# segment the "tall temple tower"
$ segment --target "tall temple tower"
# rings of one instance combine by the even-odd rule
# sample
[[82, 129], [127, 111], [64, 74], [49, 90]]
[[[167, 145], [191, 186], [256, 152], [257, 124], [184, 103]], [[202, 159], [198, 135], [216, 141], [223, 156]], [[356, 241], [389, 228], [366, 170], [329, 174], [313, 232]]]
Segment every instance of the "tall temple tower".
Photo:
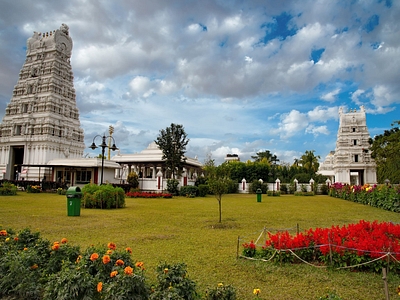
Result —
[[375, 161], [371, 158], [371, 154], [369, 150], [369, 141], [370, 135], [366, 123], [365, 107], [361, 106], [359, 112], [355, 109], [345, 113], [341, 107], [339, 110], [339, 118], [340, 118], [335, 151], [331, 151], [328, 155], [324, 163], [320, 165], [319, 172], [323, 175], [330, 177], [332, 182], [338, 182], [352, 184], [362, 185], [366, 183], [376, 183], [376, 168]]
[[34, 32], [33, 36], [27, 40], [26, 60], [20, 72], [17, 84], [14, 88], [12, 98], [6, 109], [4, 117], [0, 126], [0, 178], [9, 179], [15, 179], [27, 173], [37, 178], [43, 170], [43, 166], [53, 159], [78, 158], [82, 157], [85, 146], [83, 129], [80, 127], [79, 114], [76, 104], [76, 96], [73, 84], [73, 75], [70, 60], [73, 43], [69, 33], [68, 25], [62, 24], [60, 28], [51, 32], [41, 33]]

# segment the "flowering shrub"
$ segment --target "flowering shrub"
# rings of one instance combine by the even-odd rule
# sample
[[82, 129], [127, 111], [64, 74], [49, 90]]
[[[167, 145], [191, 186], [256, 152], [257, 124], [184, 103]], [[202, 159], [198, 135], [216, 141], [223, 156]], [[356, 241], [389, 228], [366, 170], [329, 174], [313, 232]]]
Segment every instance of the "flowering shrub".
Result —
[[[66, 238], [52, 242], [42, 239], [38, 233], [32, 233], [28, 228], [17, 233], [10, 229], [0, 229], [0, 299], [44, 299], [48, 300], [59, 299], [73, 300], [78, 299], [104, 299], [108, 300], [123, 299], [151, 300], [166, 299], [172, 299], [193, 300], [201, 298], [196, 289], [196, 283], [188, 277], [185, 263], [170, 264], [162, 263], [157, 267], [157, 281], [150, 285], [145, 276], [145, 264], [140, 261], [133, 261], [131, 257], [132, 251], [130, 247], [119, 249], [115, 243], [111, 242], [104, 246], [92, 246], [83, 251], [76, 247], [71, 246]], [[218, 286], [218, 293], [209, 292], [215, 296], [205, 299], [224, 300], [235, 300], [234, 288], [230, 286]]]
[[[395, 224], [388, 222], [370, 222], [361, 220], [359, 223], [340, 227], [335, 225], [330, 228], [320, 228], [312, 229], [292, 235], [285, 231], [274, 234], [268, 233], [269, 238], [259, 250], [254, 243], [247, 244], [243, 244], [243, 255], [247, 257], [256, 257], [264, 259], [274, 259], [281, 262], [298, 262], [302, 260], [326, 265], [330, 264], [335, 267], [353, 267], [362, 270], [374, 271], [379, 272], [383, 266], [387, 266], [389, 259], [397, 262], [400, 258], [400, 224]], [[400, 265], [391, 263], [390, 268], [400, 271]]]
[[372, 185], [366, 184], [362, 186], [358, 185], [353, 185], [343, 184], [338, 182], [331, 185], [329, 193], [330, 196], [340, 198], [358, 203], [396, 212], [400, 212], [400, 185], [395, 186], [387, 185]]
[[168, 193], [163, 193], [145, 192], [141, 192], [135, 191], [137, 192], [130, 192], [126, 193], [127, 198], [128, 197], [135, 198], [172, 198], [172, 194]]
[[216, 287], [212, 288], [208, 288], [206, 291], [206, 300], [236, 300], [236, 291], [234, 287], [230, 285], [224, 285], [223, 283], [219, 283]]
[[27, 188], [27, 192], [30, 193], [40, 193], [41, 191], [41, 186], [37, 185], [28, 185]]

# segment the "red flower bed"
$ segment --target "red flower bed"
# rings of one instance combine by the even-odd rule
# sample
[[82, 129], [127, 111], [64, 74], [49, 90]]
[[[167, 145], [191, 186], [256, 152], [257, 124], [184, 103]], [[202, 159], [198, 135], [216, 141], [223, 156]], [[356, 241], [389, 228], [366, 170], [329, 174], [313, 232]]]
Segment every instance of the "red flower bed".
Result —
[[[386, 256], [367, 267], [363, 264], [363, 268], [378, 270], [383, 263], [387, 263], [388, 257], [397, 264], [400, 259], [400, 224], [395, 224], [388, 222], [380, 222], [376, 221], [372, 222], [361, 220], [359, 223], [342, 226], [333, 226], [330, 228], [322, 228], [310, 229], [304, 232], [293, 235], [286, 231], [275, 233], [277, 234], [268, 233], [269, 239], [261, 249], [257, 251], [250, 251], [247, 243], [242, 245], [244, 246], [243, 255], [253, 254], [253, 257], [267, 258], [274, 252], [284, 252], [288, 261], [294, 261], [294, 257], [286, 255], [289, 253], [294, 253], [302, 259], [308, 260], [312, 260], [318, 263], [332, 263], [336, 266], [350, 266], [368, 262], [381, 257]], [[400, 266], [395, 267], [400, 271]], [[330, 262], [332, 256], [334, 261]]]
[[126, 193], [127, 198], [128, 197], [135, 198], [172, 198], [172, 194], [168, 193], [163, 193], [145, 192], [130, 192]]

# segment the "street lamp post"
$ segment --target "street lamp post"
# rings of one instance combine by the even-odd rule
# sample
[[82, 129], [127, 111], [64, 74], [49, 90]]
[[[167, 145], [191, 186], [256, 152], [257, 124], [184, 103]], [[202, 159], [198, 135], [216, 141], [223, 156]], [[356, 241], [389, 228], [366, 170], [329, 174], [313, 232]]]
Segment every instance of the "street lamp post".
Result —
[[[93, 139], [92, 145], [88, 148], [92, 148], [90, 149], [94, 150], [99, 147], [103, 148], [102, 149], [102, 154], [101, 160], [102, 158], [101, 171], [101, 179], [100, 183], [102, 186], [103, 182], [104, 162], [105, 154], [105, 148], [108, 148], [114, 151], [119, 149], [116, 147], [114, 138], [111, 136], [107, 136], [103, 135], [102, 137], [100, 135], [96, 135]], [[97, 146], [95, 143], [95, 140], [97, 137], [101, 137], [102, 139], [102, 144]], [[111, 147], [107, 146], [106, 139], [108, 138], [112, 139], [114, 143], [113, 144]]]

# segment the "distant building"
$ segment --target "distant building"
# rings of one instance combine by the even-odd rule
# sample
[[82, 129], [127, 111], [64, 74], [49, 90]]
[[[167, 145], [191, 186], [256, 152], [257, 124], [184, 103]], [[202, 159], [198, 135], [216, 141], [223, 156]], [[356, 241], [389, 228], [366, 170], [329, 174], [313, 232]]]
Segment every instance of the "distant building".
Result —
[[361, 106], [359, 111], [351, 110], [347, 113], [343, 112], [343, 108], [339, 108], [339, 128], [337, 136], [336, 149], [328, 154], [324, 162], [320, 165], [318, 173], [327, 176], [332, 183], [337, 182], [362, 185], [367, 183], [372, 184], [377, 182], [376, 177], [376, 166], [375, 162], [371, 157], [371, 153], [368, 149], [370, 145], [368, 141], [370, 137], [366, 123], [365, 107]]
[[240, 157], [236, 154], [227, 154], [225, 158], [225, 162], [234, 161], [240, 161]]
[[[112, 157], [111, 160], [120, 164], [121, 165], [120, 174], [116, 175], [122, 180], [126, 181], [127, 177], [130, 172], [134, 172], [139, 175], [139, 188], [143, 190], [148, 190], [157, 191], [166, 189], [167, 185], [167, 180], [172, 176], [165, 167], [165, 160], [162, 159], [163, 154], [161, 149], [157, 146], [155, 142], [151, 142], [147, 148], [138, 153], [130, 154], [118, 154]], [[183, 165], [183, 173], [178, 176], [177, 177], [180, 183], [180, 186], [193, 185], [198, 177], [202, 175], [202, 164], [198, 161], [197, 157], [195, 158], [185, 157], [185, 162]]]

